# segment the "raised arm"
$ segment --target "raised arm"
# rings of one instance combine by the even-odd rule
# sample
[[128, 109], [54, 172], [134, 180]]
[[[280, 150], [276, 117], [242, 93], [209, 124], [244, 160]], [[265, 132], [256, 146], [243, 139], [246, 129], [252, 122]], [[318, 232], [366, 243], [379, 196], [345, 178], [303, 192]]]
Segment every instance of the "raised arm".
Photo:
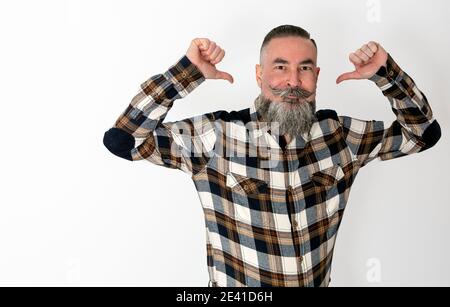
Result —
[[207, 153], [214, 144], [214, 119], [212, 114], [205, 114], [175, 122], [163, 123], [164, 119], [176, 100], [186, 96], [202, 83], [206, 79], [225, 79], [232, 83], [233, 79], [229, 74], [216, 69], [215, 65], [221, 61], [225, 54], [223, 50], [213, 42], [207, 39], [193, 39], [186, 54], [182, 57], [164, 73], [155, 75], [142, 83], [138, 92], [133, 98], [131, 102], [109, 130], [105, 132], [103, 142], [107, 149], [117, 156], [132, 161], [145, 159], [153, 163], [171, 168], [178, 168], [188, 173], [192, 173], [202, 168], [207, 161], [208, 157]]
[[347, 143], [355, 156], [363, 166], [378, 157], [382, 160], [387, 160], [423, 151], [435, 145], [441, 136], [441, 129], [433, 114], [426, 97], [418, 88], [411, 77], [407, 75], [381, 46], [375, 42], [371, 42], [350, 55], [350, 60], [355, 66], [355, 71], [343, 74], [337, 79], [337, 83], [345, 80], [366, 78], [372, 81], [377, 85], [388, 100], [397, 119], [387, 128], [383, 121], [357, 119], [347, 116], [339, 116]]

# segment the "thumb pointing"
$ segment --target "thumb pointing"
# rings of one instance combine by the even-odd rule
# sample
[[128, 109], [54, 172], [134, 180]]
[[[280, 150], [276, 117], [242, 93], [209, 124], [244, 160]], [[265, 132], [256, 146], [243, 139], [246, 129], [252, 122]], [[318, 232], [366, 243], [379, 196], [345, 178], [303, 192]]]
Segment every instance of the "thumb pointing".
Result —
[[355, 79], [359, 79], [359, 75], [358, 72], [354, 71], [352, 72], [348, 72], [341, 75], [337, 78], [336, 83], [338, 84], [343, 81], [348, 80]]
[[231, 83], [235, 82], [234, 81], [232, 76], [228, 73], [221, 71], [217, 71], [216, 78], [217, 79], [221, 79], [229, 81]]

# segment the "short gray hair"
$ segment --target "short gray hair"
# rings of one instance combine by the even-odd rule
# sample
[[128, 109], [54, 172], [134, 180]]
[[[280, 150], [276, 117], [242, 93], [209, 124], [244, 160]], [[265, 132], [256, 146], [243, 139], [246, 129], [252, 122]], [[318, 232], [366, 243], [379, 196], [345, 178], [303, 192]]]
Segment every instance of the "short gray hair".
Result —
[[260, 51], [260, 59], [261, 61], [261, 56], [265, 47], [271, 40], [275, 38], [295, 36], [305, 38], [311, 40], [317, 51], [317, 46], [315, 40], [310, 37], [310, 33], [304, 29], [300, 27], [292, 25], [280, 25], [280, 26], [273, 28], [265, 37], [262, 44]]

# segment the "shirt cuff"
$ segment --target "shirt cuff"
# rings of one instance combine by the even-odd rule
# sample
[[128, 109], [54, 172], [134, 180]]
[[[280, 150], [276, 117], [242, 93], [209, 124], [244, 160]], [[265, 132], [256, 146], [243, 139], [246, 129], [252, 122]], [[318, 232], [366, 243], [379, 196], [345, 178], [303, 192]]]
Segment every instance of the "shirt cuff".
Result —
[[192, 63], [186, 55], [183, 55], [177, 62], [168, 69], [164, 74], [168, 80], [175, 84], [177, 84], [181, 86], [180, 90], [182, 91], [185, 90], [190, 92], [204, 81], [205, 81], [205, 77], [195, 64]]
[[373, 81], [382, 91], [385, 96], [389, 95], [388, 89], [392, 87], [397, 81], [398, 83], [402, 70], [398, 65], [393, 59], [389, 53], [387, 59], [386, 66], [381, 66], [377, 72], [373, 76], [368, 79]]
[[169, 69], [162, 74], [155, 75], [142, 83], [141, 88], [144, 94], [148, 96], [152, 96], [154, 100], [167, 100], [172, 101], [186, 96], [202, 83], [205, 79], [204, 75], [201, 72], [188, 58], [186, 55], [183, 55], [176, 63], [169, 67]]

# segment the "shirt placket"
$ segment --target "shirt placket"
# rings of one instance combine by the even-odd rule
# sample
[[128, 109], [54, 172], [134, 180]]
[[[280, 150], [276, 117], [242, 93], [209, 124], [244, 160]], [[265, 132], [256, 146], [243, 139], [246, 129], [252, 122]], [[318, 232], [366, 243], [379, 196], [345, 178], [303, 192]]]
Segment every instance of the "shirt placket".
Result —
[[299, 224], [298, 219], [295, 212], [295, 206], [294, 189], [291, 184], [294, 180], [291, 178], [291, 168], [289, 162], [289, 156], [290, 154], [288, 149], [284, 147], [283, 152], [283, 159], [285, 175], [286, 189], [286, 203], [288, 214], [289, 219], [291, 223], [291, 236], [294, 243], [294, 248], [297, 260], [298, 272], [302, 278], [302, 283], [304, 283], [303, 266], [303, 239], [298, 230]]

